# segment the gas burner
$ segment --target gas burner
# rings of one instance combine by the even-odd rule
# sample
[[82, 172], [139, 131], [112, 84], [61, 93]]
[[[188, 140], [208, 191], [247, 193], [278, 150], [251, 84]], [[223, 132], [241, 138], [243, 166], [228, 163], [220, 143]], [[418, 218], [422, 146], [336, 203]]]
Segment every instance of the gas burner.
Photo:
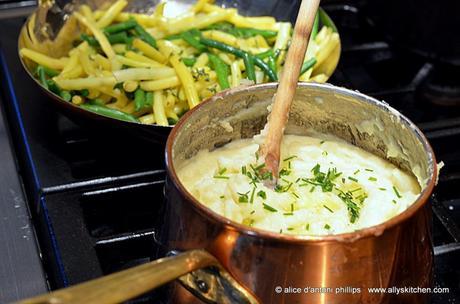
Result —
[[443, 65], [438, 65], [433, 68], [431, 73], [425, 79], [418, 89], [418, 94], [423, 101], [440, 108], [449, 108], [449, 115], [458, 115], [460, 112], [460, 82], [457, 77], [460, 73], [460, 67]]

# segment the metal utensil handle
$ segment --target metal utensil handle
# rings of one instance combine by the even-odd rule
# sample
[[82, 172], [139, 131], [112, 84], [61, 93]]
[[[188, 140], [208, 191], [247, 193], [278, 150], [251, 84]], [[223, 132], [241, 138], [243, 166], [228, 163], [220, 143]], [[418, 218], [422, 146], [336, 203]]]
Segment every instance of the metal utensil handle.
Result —
[[[106, 304], [119, 303], [133, 298], [195, 270], [211, 266], [222, 268], [222, 267], [215, 257], [203, 250], [193, 250], [182, 253], [176, 256], [164, 258], [90, 281], [67, 288], [56, 291], [18, 302], [18, 304], [57, 304], [61, 303], [72, 304]], [[232, 285], [241, 293], [247, 296], [248, 303], [259, 303], [255, 298], [235, 281], [232, 279]]]

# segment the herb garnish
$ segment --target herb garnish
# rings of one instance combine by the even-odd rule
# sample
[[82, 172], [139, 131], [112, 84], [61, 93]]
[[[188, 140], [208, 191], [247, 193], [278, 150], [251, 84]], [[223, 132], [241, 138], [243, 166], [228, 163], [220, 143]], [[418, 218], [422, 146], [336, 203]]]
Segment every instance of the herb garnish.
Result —
[[369, 172], [375, 172], [373, 171], [375, 170], [371, 169], [366, 168], [365, 170]]
[[393, 203], [396, 204], [397, 204], [397, 201], [396, 200], [392, 200]]
[[225, 172], [226, 174], [227, 168], [223, 168], [218, 171], [218, 174], [214, 175], [213, 178], [220, 179], [229, 179], [229, 177], [228, 176], [224, 176]]
[[271, 206], [264, 203], [263, 204], [264, 209], [265, 209], [271, 212], [277, 212], [278, 210], [272, 207]]
[[250, 198], [250, 203], [253, 204], [254, 200], [254, 196], [256, 188], [255, 186], [252, 190]]
[[384, 187], [380, 188], [379, 189], [379, 190], [384, 191], [386, 191], [386, 188], [382, 188]]
[[377, 178], [373, 177], [368, 177], [370, 178], [367, 180], [371, 181], [375, 181], [373, 182], [377, 181]]
[[310, 225], [308, 222], [305, 227], [306, 230], [309, 230], [310, 229]]
[[290, 227], [288, 227], [287, 230], [290, 231], [294, 230], [294, 228]]
[[402, 198], [402, 197], [399, 192], [397, 188], [394, 186], [393, 185], [393, 189], [395, 193], [398, 198]]
[[329, 224], [325, 224], [324, 227], [325, 229], [329, 230], [331, 228]]
[[329, 212], [333, 213], [335, 212], [326, 205], [323, 205], [323, 207], [329, 211]]
[[357, 179], [352, 177], [348, 177], [348, 179], [354, 181], [354, 182], [358, 182], [358, 180]]
[[249, 199], [248, 195], [250, 191], [249, 191], [245, 193], [241, 193], [237, 192], [237, 193], [239, 196], [239, 203], [248, 203]]
[[291, 156], [287, 158], [283, 159], [283, 161], [287, 161], [291, 160], [295, 158], [296, 158], [298, 157], [294, 155], [292, 156]]
[[339, 190], [339, 199], [340, 197], [345, 204], [346, 204], [349, 215], [350, 221], [351, 223], [355, 223], [358, 218], [359, 218], [360, 212], [360, 207], [353, 199], [353, 195], [350, 191], [346, 192]]
[[288, 213], [283, 213], [284, 216], [291, 216], [295, 215], [291, 212], [286, 212]]
[[357, 170], [353, 173], [355, 175], [359, 173], [361, 171], [359, 169]]
[[266, 192], [262, 190], [260, 190], [257, 194], [257, 196], [263, 198], [261, 199], [266, 199], [267, 195], [266, 197]]
[[327, 173], [321, 172], [320, 169], [321, 169], [319, 164], [316, 165], [316, 166], [312, 168], [311, 172], [312, 172], [314, 176], [313, 178], [301, 179], [306, 183], [307, 183], [311, 184], [315, 186], [319, 186], [321, 187], [323, 192], [331, 192], [334, 186], [333, 181], [337, 178], [343, 173], [341, 172], [337, 172], [337, 168], [328, 169]]

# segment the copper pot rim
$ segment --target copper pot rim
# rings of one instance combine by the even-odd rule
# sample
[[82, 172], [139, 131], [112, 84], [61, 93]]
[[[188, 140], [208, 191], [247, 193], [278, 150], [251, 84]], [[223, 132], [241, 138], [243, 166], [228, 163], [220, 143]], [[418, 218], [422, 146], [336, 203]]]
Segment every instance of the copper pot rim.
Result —
[[334, 86], [330, 84], [308, 83], [299, 83], [297, 87], [316, 88], [327, 90], [334, 90], [340, 93], [351, 94], [355, 97], [360, 97], [360, 101], [369, 102], [387, 110], [391, 114], [396, 115], [400, 118], [402, 123], [406, 124], [416, 135], [422, 143], [432, 162], [429, 171], [431, 168], [431, 176], [427, 184], [414, 203], [408, 208], [401, 213], [380, 224], [350, 232], [338, 234], [324, 235], [296, 235], [282, 234], [241, 224], [227, 218], [213, 211], [198, 201], [183, 185], [178, 178], [172, 157], [172, 148], [176, 137], [179, 132], [187, 123], [190, 117], [196, 112], [200, 111], [201, 108], [217, 99], [225, 98], [226, 96], [245, 91], [255, 91], [275, 88], [279, 84], [272, 82], [247, 86], [243, 86], [223, 91], [203, 101], [199, 105], [185, 113], [172, 130], [167, 140], [165, 154], [165, 158], [167, 174], [174, 185], [185, 197], [199, 213], [221, 224], [225, 225], [227, 229], [231, 229], [243, 234], [264, 239], [275, 240], [292, 243], [350, 242], [369, 237], [380, 236], [386, 230], [394, 228], [410, 218], [427, 203], [436, 183], [438, 177], [437, 162], [432, 148], [425, 136], [415, 124], [395, 109], [386, 103], [356, 91], [354, 91], [341, 87]]

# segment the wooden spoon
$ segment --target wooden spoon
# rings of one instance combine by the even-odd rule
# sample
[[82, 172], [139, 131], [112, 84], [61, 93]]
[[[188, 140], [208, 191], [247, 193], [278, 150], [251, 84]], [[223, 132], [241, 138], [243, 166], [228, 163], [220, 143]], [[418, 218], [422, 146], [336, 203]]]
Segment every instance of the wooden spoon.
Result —
[[304, 59], [317, 10], [318, 10], [320, 0], [302, 0], [294, 30], [291, 45], [290, 45], [277, 91], [271, 113], [268, 120], [268, 129], [265, 140], [258, 153], [259, 157], [265, 160], [265, 170], [272, 173], [276, 180], [278, 176], [280, 153], [280, 147], [286, 123], [288, 119], [290, 109], [296, 90], [299, 76]]

